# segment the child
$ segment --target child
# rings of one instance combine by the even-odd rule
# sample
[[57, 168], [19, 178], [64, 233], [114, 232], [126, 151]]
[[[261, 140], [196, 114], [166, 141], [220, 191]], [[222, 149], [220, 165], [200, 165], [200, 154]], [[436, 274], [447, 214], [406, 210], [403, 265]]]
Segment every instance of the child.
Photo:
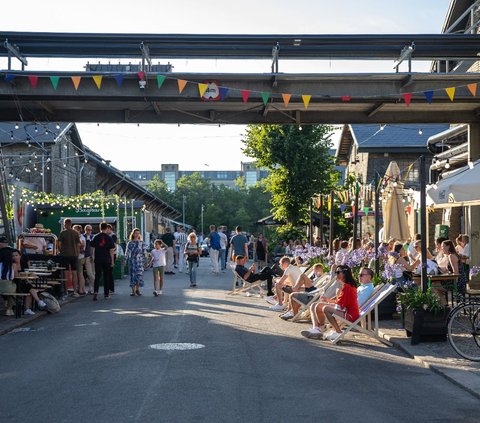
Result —
[[162, 293], [164, 281], [164, 277], [166, 262], [166, 254], [167, 246], [162, 240], [158, 239], [154, 241], [154, 248], [151, 252], [151, 264], [153, 268], [154, 284], [154, 290], [153, 295], [156, 296], [161, 295]]

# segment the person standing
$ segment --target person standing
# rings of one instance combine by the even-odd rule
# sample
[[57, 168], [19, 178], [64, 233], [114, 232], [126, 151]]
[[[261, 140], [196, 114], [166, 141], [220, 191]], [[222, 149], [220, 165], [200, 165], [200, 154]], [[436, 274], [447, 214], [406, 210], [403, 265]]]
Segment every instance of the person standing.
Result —
[[197, 241], [197, 235], [193, 232], [188, 235], [188, 241], [185, 246], [183, 252], [186, 257], [188, 265], [188, 270], [190, 281], [190, 287], [196, 287], [196, 278], [197, 264], [201, 255], [201, 248]]
[[93, 239], [92, 229], [92, 225], [86, 225], [84, 229], [86, 231], [83, 235], [85, 239], [85, 269], [87, 276], [88, 286], [89, 286], [88, 290], [88, 294], [93, 294], [94, 290], [94, 266], [93, 257], [90, 253], [90, 244]]
[[147, 245], [142, 241], [140, 231], [137, 227], [131, 233], [129, 238], [130, 240], [126, 247], [126, 257], [129, 261], [130, 273], [130, 286], [132, 290], [131, 296], [138, 296], [142, 295], [140, 289], [144, 285], [143, 276], [146, 261]]
[[185, 261], [185, 257], [184, 252], [185, 246], [188, 240], [187, 236], [183, 227], [184, 226], [180, 226], [178, 230], [178, 234], [176, 238], [176, 241], [178, 248], [179, 253], [178, 258], [178, 271], [181, 272], [186, 271]]
[[153, 269], [154, 285], [154, 290], [153, 295], [156, 296], [163, 294], [164, 277], [166, 262], [166, 256], [167, 246], [162, 240], [158, 239], [154, 241], [154, 249], [150, 252], [151, 256], [151, 264]]
[[82, 234], [82, 225], [74, 225], [73, 229], [79, 233], [80, 241], [80, 245], [78, 257], [77, 262], [77, 273], [78, 281], [77, 286], [74, 286], [74, 292], [73, 296], [75, 297], [86, 296], [85, 289], [85, 280], [84, 276], [85, 258], [85, 252], [86, 242], [85, 238]]
[[220, 263], [220, 269], [223, 273], [224, 272], [226, 268], [226, 257], [227, 237], [225, 233], [223, 231], [223, 226], [219, 226], [217, 231], [220, 238], [220, 249], [219, 253]]
[[261, 234], [260, 233], [257, 239], [255, 249], [255, 253], [258, 263], [259, 271], [261, 271], [263, 267], [267, 266], [266, 265], [267, 253], [267, 243], [265, 237]]
[[165, 232], [160, 239], [165, 243], [167, 247], [166, 254], [166, 263], [165, 274], [172, 274], [170, 275], [176, 274], [173, 272], [174, 256], [174, 248], [175, 238], [171, 231], [170, 227], [165, 227]]
[[76, 231], [72, 229], [72, 220], [67, 217], [64, 221], [64, 230], [60, 232], [58, 239], [58, 245], [62, 261], [66, 269], [66, 279], [64, 288], [65, 290], [65, 297], [68, 293], [68, 282], [71, 281], [74, 287], [78, 286], [77, 263], [79, 253], [80, 241], [80, 234]]
[[219, 254], [221, 246], [220, 245], [220, 237], [218, 233], [215, 229], [215, 225], [210, 225], [210, 234], [209, 239], [210, 245], [210, 249], [209, 253], [212, 265], [212, 270], [215, 275], [219, 275]]
[[100, 225], [100, 233], [96, 234], [90, 244], [90, 255], [94, 257], [95, 269], [94, 289], [93, 294], [93, 300], [97, 302], [97, 300], [100, 279], [103, 274], [104, 286], [104, 295], [105, 299], [109, 298], [108, 276], [106, 276], [114, 264], [114, 259], [115, 245], [111, 237], [107, 233], [107, 223], [103, 222]]
[[248, 249], [248, 241], [247, 236], [243, 235], [241, 226], [236, 226], [236, 233], [231, 239], [231, 257], [232, 261], [235, 261], [235, 257], [239, 255], [249, 258]]

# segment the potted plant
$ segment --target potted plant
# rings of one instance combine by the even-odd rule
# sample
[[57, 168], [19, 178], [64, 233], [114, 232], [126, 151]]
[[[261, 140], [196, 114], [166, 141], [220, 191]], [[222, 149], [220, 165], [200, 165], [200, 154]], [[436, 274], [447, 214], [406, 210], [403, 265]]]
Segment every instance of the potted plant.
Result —
[[437, 295], [433, 293], [429, 288], [425, 293], [417, 287], [411, 287], [405, 289], [400, 295], [400, 300], [403, 312], [404, 327], [408, 336], [411, 336], [411, 344], [414, 345], [419, 343], [422, 339], [437, 340], [446, 340], [447, 330], [447, 319], [449, 311], [448, 307], [442, 305]]

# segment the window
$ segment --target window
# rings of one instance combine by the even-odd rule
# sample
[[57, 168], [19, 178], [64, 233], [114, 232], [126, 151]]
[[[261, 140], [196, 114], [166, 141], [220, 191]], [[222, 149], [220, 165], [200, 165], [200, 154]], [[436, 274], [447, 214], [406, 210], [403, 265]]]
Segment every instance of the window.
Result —
[[168, 189], [171, 191], [175, 191], [176, 187], [176, 176], [175, 172], [164, 172], [164, 180], [166, 184]]
[[246, 185], [247, 187], [254, 186], [257, 182], [257, 172], [255, 171], [247, 171], [245, 175]]

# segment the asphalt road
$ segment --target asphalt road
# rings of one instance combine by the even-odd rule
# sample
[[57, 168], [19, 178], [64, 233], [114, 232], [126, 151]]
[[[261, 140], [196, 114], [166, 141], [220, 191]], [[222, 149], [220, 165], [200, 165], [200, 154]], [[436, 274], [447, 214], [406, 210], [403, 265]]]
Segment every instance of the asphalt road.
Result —
[[[107, 301], [102, 298], [96, 303], [87, 297], [65, 306], [59, 314], [35, 320], [30, 326], [0, 337], [0, 423], [39, 423], [208, 422], [273, 422], [419, 422], [480, 422], [480, 405], [477, 399], [429, 370], [420, 367], [400, 352], [360, 336], [349, 335], [349, 342], [334, 346], [324, 341], [306, 340], [298, 334], [307, 325], [281, 321], [275, 313], [268, 310], [263, 299], [228, 295], [232, 279], [231, 271], [217, 277], [210, 274], [207, 258], [201, 261], [197, 289], [189, 288], [186, 274], [168, 275], [163, 297], [152, 297], [151, 272], [146, 272], [146, 286], [142, 297], [130, 297], [127, 278], [117, 284], [117, 294]], [[155, 349], [150, 346], [166, 348], [165, 343], [191, 349]]]

